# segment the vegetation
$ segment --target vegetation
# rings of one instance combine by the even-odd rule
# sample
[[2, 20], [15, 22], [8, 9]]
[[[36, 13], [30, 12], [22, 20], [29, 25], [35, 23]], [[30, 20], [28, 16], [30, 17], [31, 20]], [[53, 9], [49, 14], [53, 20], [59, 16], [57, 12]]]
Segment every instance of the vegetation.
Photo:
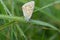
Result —
[[60, 40], [60, 0], [34, 0], [35, 2], [35, 6], [33, 14], [31, 19], [29, 19], [31, 20], [27, 22], [24, 18], [23, 15], [22, 9], [22, 5], [30, 1], [33, 1], [31, 0], [0, 0], [0, 40]]

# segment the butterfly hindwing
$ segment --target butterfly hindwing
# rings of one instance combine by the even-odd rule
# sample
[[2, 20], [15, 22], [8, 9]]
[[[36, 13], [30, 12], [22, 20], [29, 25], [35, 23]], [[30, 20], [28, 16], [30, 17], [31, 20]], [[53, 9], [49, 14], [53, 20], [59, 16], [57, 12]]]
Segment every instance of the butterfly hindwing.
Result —
[[22, 6], [23, 14], [26, 20], [28, 21], [31, 17], [34, 9], [34, 5], [35, 5], [34, 1], [30, 1], [32, 2], [29, 2], [25, 4]]

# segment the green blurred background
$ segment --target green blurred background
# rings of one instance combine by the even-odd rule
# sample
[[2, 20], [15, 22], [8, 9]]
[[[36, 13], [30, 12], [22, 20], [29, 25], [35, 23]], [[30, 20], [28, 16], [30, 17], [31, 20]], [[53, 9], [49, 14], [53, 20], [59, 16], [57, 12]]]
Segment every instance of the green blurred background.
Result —
[[60, 40], [60, 0], [34, 0], [33, 1], [35, 1], [35, 6], [33, 14], [29, 22], [27, 22], [24, 18], [22, 10], [22, 6], [26, 3], [32, 1], [33, 0], [29, 0], [0, 0], [0, 40]]

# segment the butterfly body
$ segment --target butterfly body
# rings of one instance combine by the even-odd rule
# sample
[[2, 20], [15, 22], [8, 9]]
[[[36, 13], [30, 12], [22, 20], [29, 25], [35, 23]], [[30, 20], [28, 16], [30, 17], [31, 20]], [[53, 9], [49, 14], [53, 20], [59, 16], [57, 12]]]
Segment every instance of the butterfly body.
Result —
[[31, 17], [34, 9], [34, 5], [35, 5], [34, 1], [30, 1], [32, 2], [29, 2], [23, 5], [22, 7], [23, 13], [25, 20], [29, 21], [29, 20]]

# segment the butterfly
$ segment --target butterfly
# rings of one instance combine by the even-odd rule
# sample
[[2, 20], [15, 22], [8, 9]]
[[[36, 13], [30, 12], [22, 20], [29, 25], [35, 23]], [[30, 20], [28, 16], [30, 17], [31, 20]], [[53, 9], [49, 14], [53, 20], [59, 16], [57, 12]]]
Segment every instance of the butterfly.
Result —
[[33, 1], [32, 1], [25, 3], [22, 7], [23, 13], [25, 20], [29, 21], [33, 13], [34, 8], [35, 4], [35, 2]]

